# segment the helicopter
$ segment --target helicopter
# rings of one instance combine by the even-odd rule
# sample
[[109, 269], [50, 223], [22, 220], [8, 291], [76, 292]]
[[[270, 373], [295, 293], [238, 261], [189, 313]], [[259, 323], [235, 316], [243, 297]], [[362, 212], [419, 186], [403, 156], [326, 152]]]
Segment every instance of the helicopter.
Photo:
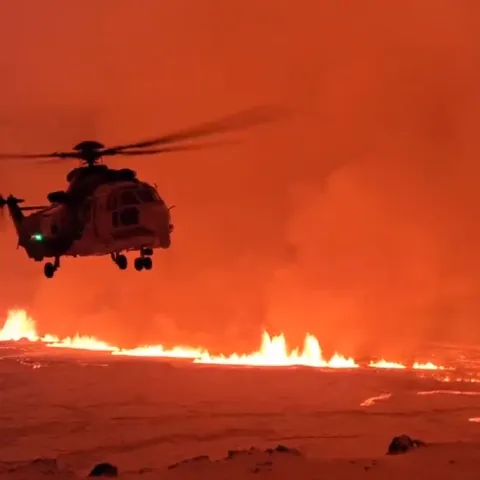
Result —
[[126, 270], [128, 266], [127, 252], [135, 251], [140, 253], [134, 260], [134, 268], [138, 271], [153, 269], [152, 255], [156, 249], [168, 249], [171, 245], [171, 236], [174, 229], [171, 213], [173, 205], [169, 206], [160, 195], [156, 187], [138, 178], [135, 171], [129, 168], [113, 169], [101, 162], [106, 157], [151, 155], [206, 148], [216, 144], [175, 144], [193, 139], [244, 128], [277, 119], [279, 111], [266, 108], [255, 108], [190, 128], [143, 141], [109, 147], [96, 140], [86, 140], [79, 143], [70, 151], [34, 154], [0, 154], [1, 159], [37, 159], [45, 161], [77, 160], [82, 164], [70, 171], [66, 177], [68, 189], [47, 193], [48, 205], [24, 206], [24, 199], [10, 195], [6, 197], [0, 196], [0, 209], [7, 208], [18, 238], [17, 248], [22, 247], [29, 258], [37, 262], [53, 259], [44, 264], [44, 276], [52, 279], [60, 266], [61, 257], [84, 257], [109, 255], [120, 270]]

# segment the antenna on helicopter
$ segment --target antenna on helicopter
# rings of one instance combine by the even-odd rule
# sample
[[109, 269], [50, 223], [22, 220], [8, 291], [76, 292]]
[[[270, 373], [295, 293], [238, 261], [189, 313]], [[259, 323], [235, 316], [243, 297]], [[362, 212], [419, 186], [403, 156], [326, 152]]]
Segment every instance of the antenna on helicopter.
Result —
[[78, 159], [87, 167], [94, 167], [103, 157], [122, 156], [133, 156], [148, 155], [202, 149], [216, 145], [214, 144], [184, 144], [176, 145], [180, 142], [185, 142], [190, 140], [231, 131], [240, 130], [264, 123], [268, 123], [279, 119], [284, 116], [285, 111], [270, 107], [257, 107], [215, 120], [192, 127], [167, 134], [160, 137], [128, 144], [117, 145], [112, 147], [106, 147], [100, 142], [93, 140], [82, 141], [73, 147], [72, 151], [34, 154], [0, 154], [0, 158], [13, 159], [46, 159], [50, 161], [55, 161], [69, 159]]

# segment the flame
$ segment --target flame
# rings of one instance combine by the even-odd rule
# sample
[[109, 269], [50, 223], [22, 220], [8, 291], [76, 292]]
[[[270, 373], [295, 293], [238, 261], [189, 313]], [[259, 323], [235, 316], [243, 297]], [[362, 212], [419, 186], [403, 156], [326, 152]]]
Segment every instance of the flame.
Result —
[[374, 363], [373, 361], [368, 364], [369, 367], [381, 369], [403, 369], [407, 368], [406, 365], [400, 364], [401, 363], [390, 362], [383, 359]]
[[27, 315], [25, 311], [19, 310], [12, 310], [14, 311], [9, 311], [7, 319], [3, 327], [0, 331], [0, 341], [18, 341], [24, 339], [24, 340], [35, 341], [39, 340], [36, 330], [35, 322]]
[[313, 335], [307, 334], [304, 341], [304, 345], [300, 354], [297, 348], [289, 352], [287, 346], [286, 340], [283, 334], [272, 337], [266, 332], [263, 333], [261, 346], [259, 351], [249, 354], [240, 355], [235, 353], [227, 357], [223, 355], [213, 356], [206, 352], [198, 358], [194, 359], [194, 363], [234, 365], [253, 366], [303, 366], [341, 368], [357, 368], [358, 366], [352, 358], [346, 358], [336, 353], [327, 361], [323, 356], [322, 351], [318, 341]]
[[[405, 365], [400, 363], [390, 362], [383, 359], [376, 362], [370, 362], [368, 366], [372, 368], [383, 369], [405, 369], [408, 367]], [[445, 367], [433, 364], [432, 362], [428, 362], [424, 363], [414, 362], [411, 369], [420, 370], [444, 370]]]
[[53, 335], [48, 334], [42, 337], [37, 334], [35, 321], [23, 310], [12, 310], [8, 312], [8, 316], [3, 328], [0, 331], [0, 341], [12, 341], [27, 340], [33, 342], [40, 341], [44, 343], [49, 347], [77, 349], [99, 351], [114, 351], [116, 348], [94, 338], [95, 337], [82, 336], [77, 334], [72, 338], [69, 337], [61, 339]]
[[144, 356], [151, 357], [160, 356], [174, 358], [195, 358], [201, 355], [203, 351], [199, 349], [176, 347], [171, 350], [165, 350], [161, 345], [157, 346], [140, 347], [130, 350], [124, 349], [111, 345], [92, 336], [87, 336], [76, 334], [72, 337], [61, 338], [51, 334], [47, 334], [43, 336], [39, 336], [36, 330], [36, 325], [34, 320], [27, 315], [26, 311], [22, 310], [12, 310], [8, 312], [8, 316], [4, 326], [0, 331], [0, 341], [16, 341], [24, 339], [33, 342], [39, 341], [46, 344], [47, 347], [56, 348], [63, 348], [104, 352], [109, 352], [114, 355]]
[[82, 350], [114, 352], [117, 348], [95, 338], [90, 336], [82, 336], [77, 334], [73, 337], [68, 337], [61, 339], [50, 335], [44, 340], [48, 347], [77, 349]]
[[[41, 336], [37, 333], [35, 321], [29, 316], [25, 310], [11, 310], [3, 327], [0, 331], [0, 341], [18, 341], [23, 339], [32, 342], [41, 342], [52, 348], [61, 348], [107, 352], [113, 355], [143, 357], [157, 357], [189, 359], [195, 363], [206, 364], [249, 366], [307, 366], [321, 368], [359, 368], [354, 359], [335, 353], [329, 360], [324, 357], [320, 344], [316, 337], [310, 334], [306, 334], [302, 349], [289, 350], [284, 334], [273, 336], [264, 331], [259, 350], [248, 354], [212, 355], [206, 349], [183, 346], [176, 346], [169, 350], [160, 345], [148, 345], [130, 349], [126, 349], [115, 346], [91, 336], [76, 334], [72, 337], [61, 338], [51, 334]], [[400, 363], [390, 362], [383, 359], [376, 362], [371, 362], [367, 365], [372, 368], [395, 369], [407, 369], [406, 365]], [[444, 366], [438, 366], [430, 362], [424, 364], [415, 362], [411, 368], [422, 370], [443, 370]]]
[[415, 362], [412, 367], [413, 369], [424, 370], [443, 370], [446, 368], [443, 366], [439, 366], [432, 363], [433, 362], [421, 363]]

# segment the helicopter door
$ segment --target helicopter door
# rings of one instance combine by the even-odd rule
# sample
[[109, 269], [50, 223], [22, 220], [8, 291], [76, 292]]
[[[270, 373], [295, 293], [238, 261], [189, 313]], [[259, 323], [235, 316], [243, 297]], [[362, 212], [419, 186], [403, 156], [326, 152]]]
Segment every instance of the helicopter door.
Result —
[[110, 209], [111, 203], [111, 196], [96, 195], [92, 200], [91, 207], [91, 235], [98, 237], [98, 239], [101, 243], [106, 245], [112, 243], [112, 234], [111, 217], [112, 213]]
[[89, 202], [90, 206], [89, 212], [87, 215], [88, 224], [90, 224], [90, 227], [94, 236], [97, 237], [99, 236], [98, 226], [98, 222], [97, 220], [99, 207], [101, 202], [100, 202], [98, 198], [94, 198]]
[[92, 222], [93, 217], [92, 215], [93, 203], [91, 199], [87, 199], [84, 203], [80, 208], [80, 227], [83, 236], [84, 234], [91, 235], [92, 233], [92, 229], [94, 222]]
[[92, 204], [91, 200], [89, 200], [84, 203], [83, 210], [83, 217], [84, 225], [87, 226], [90, 224], [92, 218], [92, 214], [91, 209], [92, 211]]
[[119, 224], [118, 211], [117, 213], [118, 203], [118, 197], [117, 192], [112, 192], [107, 196], [106, 206], [106, 210], [110, 218], [111, 225], [113, 228], [117, 228]]

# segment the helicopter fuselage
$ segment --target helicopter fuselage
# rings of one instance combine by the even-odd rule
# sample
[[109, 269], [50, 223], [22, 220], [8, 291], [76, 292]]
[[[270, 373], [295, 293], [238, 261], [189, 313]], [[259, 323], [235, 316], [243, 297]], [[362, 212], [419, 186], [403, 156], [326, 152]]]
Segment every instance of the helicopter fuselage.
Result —
[[153, 187], [137, 180], [102, 184], [96, 188], [91, 195], [81, 200], [50, 206], [24, 217], [21, 207], [9, 205], [10, 213], [14, 222], [19, 239], [19, 246], [23, 247], [29, 257], [37, 261], [47, 258], [58, 258], [62, 256], [91, 256], [111, 254], [119, 254], [124, 251], [166, 248], [170, 247], [172, 229], [170, 210]]

